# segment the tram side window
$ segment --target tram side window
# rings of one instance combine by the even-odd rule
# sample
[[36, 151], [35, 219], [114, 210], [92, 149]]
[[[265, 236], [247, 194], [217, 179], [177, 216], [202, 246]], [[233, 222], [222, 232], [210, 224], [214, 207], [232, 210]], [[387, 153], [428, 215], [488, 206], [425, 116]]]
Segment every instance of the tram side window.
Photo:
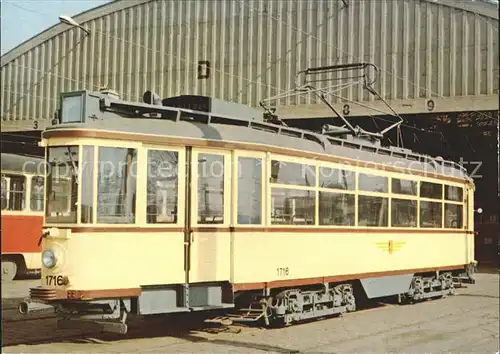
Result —
[[20, 211], [25, 209], [25, 192], [26, 181], [24, 176], [10, 174], [2, 175], [1, 184], [1, 204], [2, 210]]
[[224, 224], [224, 156], [212, 154], [198, 154], [198, 224]]
[[285, 161], [271, 160], [271, 183], [281, 184], [303, 186], [309, 186], [311, 187], [316, 186], [316, 175], [315, 166]]
[[261, 224], [262, 197], [262, 159], [249, 157], [238, 157], [238, 199], [237, 214], [238, 224]]
[[358, 226], [381, 227], [388, 227], [388, 198], [380, 197], [358, 195]]
[[383, 176], [373, 175], [371, 174], [359, 173], [358, 181], [359, 185], [358, 188], [362, 191], [385, 193], [389, 192], [388, 191], [388, 178]]
[[328, 188], [346, 190], [355, 190], [355, 172], [346, 170], [326, 167], [320, 167], [319, 172], [319, 186], [322, 188]]
[[416, 196], [418, 191], [417, 188], [417, 183], [416, 181], [393, 178], [392, 177], [391, 185], [393, 194], [411, 195]]
[[137, 168], [137, 153], [136, 149], [109, 147], [99, 147], [98, 154], [98, 195], [97, 218], [97, 223], [114, 224], [120, 224], [135, 223], [135, 218], [136, 182]]
[[442, 186], [443, 185], [430, 182], [421, 182], [420, 189], [420, 197], [424, 198], [437, 199], [442, 199]]
[[286, 188], [272, 188], [271, 197], [271, 224], [277, 224], [300, 225], [315, 225], [315, 191], [290, 189]]
[[442, 206], [441, 202], [420, 201], [420, 227], [435, 228], [442, 228]]
[[178, 165], [179, 153], [174, 151], [154, 150], [148, 150], [148, 155], [147, 200], [147, 223], [176, 223], [178, 216]]
[[460, 187], [445, 185], [445, 198], [446, 200], [455, 201], [462, 201], [463, 199], [463, 189]]
[[355, 222], [355, 195], [351, 194], [324, 192], [319, 192], [319, 225], [326, 225], [353, 226]]
[[394, 197], [391, 201], [391, 227], [417, 227], [417, 200], [396, 199]]
[[461, 229], [463, 226], [463, 206], [458, 204], [452, 204], [446, 203], [445, 206], [445, 211], [444, 218], [445, 228], [454, 228]]
[[43, 211], [44, 205], [44, 177], [38, 176], [34, 176], [31, 180], [31, 186], [30, 207], [31, 211]]

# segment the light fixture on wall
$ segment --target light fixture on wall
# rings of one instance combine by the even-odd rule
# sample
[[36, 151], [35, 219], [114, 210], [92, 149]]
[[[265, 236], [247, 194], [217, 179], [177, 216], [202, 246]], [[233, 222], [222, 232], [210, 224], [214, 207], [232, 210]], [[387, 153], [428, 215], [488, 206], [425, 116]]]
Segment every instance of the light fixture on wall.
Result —
[[69, 16], [64, 15], [60, 15], [59, 18], [59, 20], [63, 23], [76, 27], [80, 28], [81, 29], [88, 34], [90, 34], [90, 31], [76, 22], [74, 19]]

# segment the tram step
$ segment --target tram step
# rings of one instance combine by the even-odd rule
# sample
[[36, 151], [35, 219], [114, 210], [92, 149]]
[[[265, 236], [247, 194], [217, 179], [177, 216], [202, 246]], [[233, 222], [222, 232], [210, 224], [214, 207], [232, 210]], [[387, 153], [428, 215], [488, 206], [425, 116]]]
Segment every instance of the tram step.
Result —
[[259, 313], [263, 312], [263, 309], [261, 308], [242, 308], [244, 309], [239, 309], [240, 312], [246, 312], [251, 313], [249, 312], [255, 313]]
[[190, 307], [190, 310], [193, 311], [200, 311], [217, 310], [230, 308], [234, 308], [234, 304], [221, 304], [219, 305], [214, 305], [198, 306]]
[[228, 316], [228, 319], [234, 322], [255, 322], [259, 320], [262, 316], [262, 314], [252, 316], [248, 316], [242, 315], [233, 314]]

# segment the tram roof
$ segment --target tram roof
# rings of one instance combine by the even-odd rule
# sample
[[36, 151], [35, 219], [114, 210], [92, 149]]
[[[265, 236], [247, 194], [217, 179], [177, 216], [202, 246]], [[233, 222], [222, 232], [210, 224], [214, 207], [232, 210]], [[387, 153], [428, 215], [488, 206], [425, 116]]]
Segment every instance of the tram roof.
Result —
[[[470, 180], [464, 168], [454, 162], [415, 153], [410, 150], [393, 147], [385, 147], [359, 139], [342, 139], [308, 131], [259, 121], [250, 121], [186, 109], [120, 101], [98, 93], [89, 93], [86, 100], [86, 112], [81, 116], [94, 118], [81, 123], [65, 123], [48, 127], [46, 132], [60, 130], [92, 130], [111, 132], [215, 141], [257, 144], [272, 147], [293, 149], [305, 152], [324, 154], [354, 160], [368, 164], [380, 164], [402, 168], [409, 168], [442, 175]], [[149, 111], [163, 114], [163, 118], [151, 118], [138, 116]], [[137, 117], [127, 118], [131, 113]]]
[[1, 171], [8, 171], [23, 172], [27, 173], [34, 174], [38, 173], [39, 163], [43, 162], [43, 159], [27, 156], [15, 154], [7, 153], [1, 153]]

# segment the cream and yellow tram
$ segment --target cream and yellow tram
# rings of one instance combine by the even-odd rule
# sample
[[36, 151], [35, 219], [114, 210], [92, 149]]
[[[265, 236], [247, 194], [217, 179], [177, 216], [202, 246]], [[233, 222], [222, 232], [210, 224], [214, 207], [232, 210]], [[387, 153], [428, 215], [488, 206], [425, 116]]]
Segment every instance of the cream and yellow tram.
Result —
[[[100, 93], [81, 91], [61, 95], [60, 122], [43, 132], [43, 143], [50, 172], [47, 176], [47, 212], [44, 225], [41, 287], [31, 289], [31, 303], [22, 304], [25, 313], [35, 301], [53, 305], [64, 319], [64, 325], [84, 320], [102, 323], [104, 330], [126, 332], [125, 314], [144, 315], [223, 309], [244, 311], [237, 319], [285, 323], [355, 310], [357, 298], [375, 298], [398, 295], [401, 301], [437, 297], [452, 293], [456, 282], [473, 278], [473, 203], [474, 185], [463, 169], [454, 163], [362, 140], [333, 137], [265, 122], [260, 112], [241, 105], [198, 97], [201, 107], [198, 111], [177, 107], [128, 102]], [[54, 190], [61, 175], [72, 180], [68, 188]], [[72, 200], [70, 209], [56, 200]], [[245, 311], [256, 303], [260, 311]]]

